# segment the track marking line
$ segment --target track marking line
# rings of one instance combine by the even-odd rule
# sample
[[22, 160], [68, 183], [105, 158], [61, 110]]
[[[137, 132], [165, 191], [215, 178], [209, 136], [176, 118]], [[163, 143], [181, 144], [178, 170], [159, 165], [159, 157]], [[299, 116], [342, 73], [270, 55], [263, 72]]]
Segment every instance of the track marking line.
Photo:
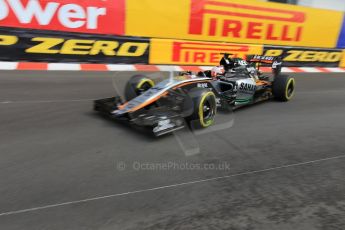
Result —
[[224, 179], [230, 178], [247, 175], [251, 175], [261, 173], [282, 169], [299, 166], [305, 165], [332, 160], [338, 159], [345, 158], [345, 155], [340, 155], [332, 157], [325, 158], [309, 161], [279, 166], [269, 168], [265, 169], [250, 171], [222, 176], [192, 181], [174, 184], [145, 189], [137, 190], [121, 193], [112, 194], [108, 195], [95, 197], [84, 199], [72, 201], [41, 206], [31, 208], [12, 211], [8, 211], [6, 212], [0, 213], [0, 217], [30, 212], [53, 208], [70, 205], [77, 204], [85, 203], [93, 201], [111, 198], [129, 195], [165, 189], [178, 187], [195, 184]]

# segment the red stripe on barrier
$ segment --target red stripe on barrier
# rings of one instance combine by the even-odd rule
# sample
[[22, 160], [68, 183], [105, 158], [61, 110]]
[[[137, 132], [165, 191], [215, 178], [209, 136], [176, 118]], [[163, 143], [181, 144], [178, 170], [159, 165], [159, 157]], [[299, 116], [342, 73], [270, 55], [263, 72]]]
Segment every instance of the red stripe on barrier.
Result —
[[196, 66], [180, 66], [181, 69], [185, 71], [194, 71], [195, 72], [202, 71], [202, 69], [200, 67]]
[[157, 66], [149, 65], [134, 65], [135, 69], [137, 69], [139, 71], [159, 71], [159, 68]]
[[48, 68], [48, 63], [32, 62], [19, 62], [17, 68], [19, 70], [47, 70]]
[[307, 72], [297, 67], [287, 67], [294, 72]]
[[319, 70], [321, 72], [333, 72], [329, 70], [321, 67], [315, 67], [315, 69]]
[[265, 73], [270, 72], [272, 71], [272, 68], [270, 67], [260, 67], [260, 70], [263, 72], [267, 72]]
[[106, 71], [108, 70], [106, 65], [104, 64], [80, 64], [81, 68], [81, 70], [86, 71]]

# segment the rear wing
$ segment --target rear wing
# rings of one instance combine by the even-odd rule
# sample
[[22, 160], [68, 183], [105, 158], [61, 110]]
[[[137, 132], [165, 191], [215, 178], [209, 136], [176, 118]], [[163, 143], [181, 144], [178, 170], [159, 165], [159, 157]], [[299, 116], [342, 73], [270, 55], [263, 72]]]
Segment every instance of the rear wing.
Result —
[[[272, 68], [272, 71], [274, 75], [278, 75], [281, 71], [282, 65], [282, 58], [279, 56], [268, 56], [258, 55], [254, 55], [252, 56], [248, 56], [247, 58], [247, 62], [253, 63], [257, 63], [270, 64]], [[259, 64], [258, 69], [260, 66]]]
[[269, 56], [255, 55], [252, 56], [248, 56], [247, 59], [248, 62], [263, 63], [269, 64], [273, 64], [274, 61], [278, 58], [280, 57]]

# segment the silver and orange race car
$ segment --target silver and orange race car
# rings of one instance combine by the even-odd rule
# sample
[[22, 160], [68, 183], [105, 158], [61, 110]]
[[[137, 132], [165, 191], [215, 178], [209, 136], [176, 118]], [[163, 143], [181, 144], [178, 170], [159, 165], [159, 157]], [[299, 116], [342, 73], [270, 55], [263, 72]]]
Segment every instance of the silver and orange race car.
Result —
[[[274, 98], [280, 101], [288, 101], [293, 97], [295, 89], [295, 82], [294, 78], [280, 74], [281, 62], [278, 58], [272, 57], [255, 55], [246, 61], [238, 58], [233, 60], [233, 68], [226, 71], [222, 71], [222, 67], [217, 67], [211, 70], [199, 72], [195, 74], [191, 72], [182, 72], [173, 77], [159, 82], [155, 82], [151, 79], [143, 75], [134, 75], [127, 83], [125, 91], [125, 101], [119, 96], [96, 100], [94, 103], [94, 109], [121, 121], [125, 120], [135, 125], [151, 127], [154, 134], [158, 136], [172, 132], [183, 128], [187, 126], [195, 128], [206, 128], [212, 125], [216, 118], [217, 110], [233, 110], [243, 106], [250, 105], [262, 101]], [[272, 66], [273, 76], [267, 76], [261, 73], [259, 69], [260, 63], [270, 64]]]

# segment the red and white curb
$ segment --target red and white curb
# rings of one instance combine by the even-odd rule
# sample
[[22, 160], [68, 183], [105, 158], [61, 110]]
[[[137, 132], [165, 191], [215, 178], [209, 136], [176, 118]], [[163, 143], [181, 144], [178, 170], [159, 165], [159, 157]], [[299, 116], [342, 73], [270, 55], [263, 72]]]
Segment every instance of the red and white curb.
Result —
[[[188, 71], [186, 70], [194, 71], [209, 70], [213, 67], [209, 66], [181, 66], [159, 65], [132, 65], [110, 64], [85, 64], [63, 63], [52, 63], [30, 62], [0, 62], [0, 70], [35, 70], [58, 71]], [[327, 73], [336, 72], [345, 72], [345, 68], [336, 68], [314, 67], [283, 67], [281, 72], [295, 72], [316, 73], [329, 72]], [[271, 72], [271, 68], [267, 67], [261, 67], [262, 72]]]

